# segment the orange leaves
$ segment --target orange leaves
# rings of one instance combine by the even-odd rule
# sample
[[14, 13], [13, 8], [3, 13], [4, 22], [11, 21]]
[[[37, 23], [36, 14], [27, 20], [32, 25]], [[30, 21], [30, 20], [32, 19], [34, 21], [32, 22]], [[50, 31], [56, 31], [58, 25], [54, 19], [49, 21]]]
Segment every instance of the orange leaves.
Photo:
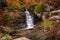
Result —
[[[18, 5], [16, 6], [21, 6], [21, 4], [20, 0], [6, 0], [6, 1], [8, 5], [9, 8], [12, 4]], [[23, 0], [26, 5], [29, 5], [35, 3], [39, 3], [41, 1], [39, 0]]]
[[14, 4], [15, 5], [20, 6], [21, 5], [19, 0], [6, 0], [8, 7], [9, 7]]
[[32, 0], [32, 3], [37, 2], [34, 0]]
[[29, 0], [24, 0], [24, 1], [27, 5], [31, 3], [31, 1]]
[[25, 3], [29, 5], [30, 4], [35, 3], [39, 3], [41, 1], [39, 0], [24, 0]]

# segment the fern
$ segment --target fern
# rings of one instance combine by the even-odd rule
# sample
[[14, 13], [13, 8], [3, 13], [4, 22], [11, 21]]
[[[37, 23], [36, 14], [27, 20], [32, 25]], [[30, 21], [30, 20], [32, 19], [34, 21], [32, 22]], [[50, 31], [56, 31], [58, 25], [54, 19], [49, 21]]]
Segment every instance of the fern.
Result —
[[41, 25], [40, 25], [42, 28], [47, 27], [49, 27], [51, 31], [51, 28], [53, 28], [54, 22], [47, 19], [44, 19], [41, 23]]

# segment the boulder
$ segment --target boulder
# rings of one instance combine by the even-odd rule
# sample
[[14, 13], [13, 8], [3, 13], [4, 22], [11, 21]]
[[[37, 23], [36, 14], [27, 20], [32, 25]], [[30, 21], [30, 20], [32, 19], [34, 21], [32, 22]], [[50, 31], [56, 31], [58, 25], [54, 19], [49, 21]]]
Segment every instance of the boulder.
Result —
[[31, 40], [25, 37], [20, 37], [22, 38], [13, 39], [16, 40]]

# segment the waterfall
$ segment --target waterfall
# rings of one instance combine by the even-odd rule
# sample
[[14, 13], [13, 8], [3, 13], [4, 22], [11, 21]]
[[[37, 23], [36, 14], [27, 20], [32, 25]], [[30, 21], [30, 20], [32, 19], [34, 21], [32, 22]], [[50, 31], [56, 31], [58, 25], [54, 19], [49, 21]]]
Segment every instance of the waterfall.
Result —
[[33, 19], [33, 18], [30, 14], [28, 10], [25, 11], [26, 15], [26, 21], [27, 25], [26, 29], [30, 29], [34, 28]]

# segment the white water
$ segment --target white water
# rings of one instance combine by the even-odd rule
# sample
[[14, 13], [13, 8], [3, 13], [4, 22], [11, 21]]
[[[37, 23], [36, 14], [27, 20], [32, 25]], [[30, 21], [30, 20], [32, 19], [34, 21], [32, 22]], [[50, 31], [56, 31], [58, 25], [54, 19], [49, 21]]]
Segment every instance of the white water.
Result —
[[26, 21], [27, 25], [26, 29], [30, 29], [34, 28], [33, 19], [33, 18], [30, 14], [28, 10], [25, 11], [26, 15]]

